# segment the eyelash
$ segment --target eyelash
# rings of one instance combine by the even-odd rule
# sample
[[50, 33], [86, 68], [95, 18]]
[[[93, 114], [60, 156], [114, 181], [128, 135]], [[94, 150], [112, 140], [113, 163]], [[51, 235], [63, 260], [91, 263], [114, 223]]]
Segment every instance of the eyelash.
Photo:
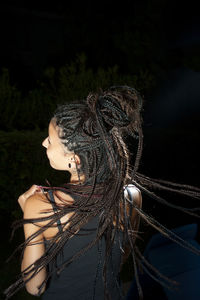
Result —
[[49, 144], [51, 144], [50, 141], [49, 137], [48, 139], [47, 139]]

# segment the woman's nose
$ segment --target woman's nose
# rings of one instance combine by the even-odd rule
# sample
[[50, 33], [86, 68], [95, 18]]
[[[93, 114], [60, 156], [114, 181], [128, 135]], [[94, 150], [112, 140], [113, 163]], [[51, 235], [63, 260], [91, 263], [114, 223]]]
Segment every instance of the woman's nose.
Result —
[[47, 148], [48, 144], [47, 138], [43, 140], [42, 145], [43, 147]]

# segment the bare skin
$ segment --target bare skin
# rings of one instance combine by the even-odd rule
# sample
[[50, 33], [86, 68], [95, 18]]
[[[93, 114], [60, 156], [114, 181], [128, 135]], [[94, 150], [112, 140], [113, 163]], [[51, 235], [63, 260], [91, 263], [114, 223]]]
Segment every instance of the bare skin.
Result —
[[[62, 144], [58, 135], [58, 131], [53, 121], [51, 121], [49, 125], [49, 136], [44, 140], [42, 144], [46, 149], [50, 164], [55, 170], [65, 170], [71, 172], [71, 178], [70, 182], [74, 184], [80, 183], [77, 171], [77, 164], [80, 164], [80, 158], [72, 152], [66, 150]], [[52, 210], [52, 205], [47, 201], [45, 195], [37, 185], [34, 185], [17, 199], [24, 215], [24, 219], [40, 218], [48, 216], [48, 214], [42, 214], [43, 211]], [[28, 245], [25, 250], [21, 266], [22, 271], [32, 264], [45, 253], [44, 240], [52, 239], [58, 232], [58, 227], [54, 226], [45, 230], [45, 231], [32, 240]], [[26, 283], [26, 288], [29, 293], [34, 295], [38, 295], [38, 288], [46, 278], [47, 272], [45, 268], [43, 268], [31, 280]], [[25, 224], [24, 227], [25, 240], [38, 231], [38, 227], [33, 224]], [[68, 195], [59, 191], [57, 193], [67, 204], [71, 204], [74, 200]], [[135, 200], [140, 208], [142, 201], [140, 192], [135, 196]], [[73, 213], [70, 213], [61, 218], [61, 223], [64, 223], [70, 219]], [[132, 220], [133, 225], [135, 226], [136, 211], [133, 211]], [[57, 204], [61, 204], [61, 200], [54, 194], [55, 201]], [[39, 222], [40, 227], [46, 225], [48, 221]], [[84, 176], [82, 176], [80, 180], [84, 181]], [[64, 229], [66, 229], [70, 224], [68, 223]], [[46, 291], [44, 285], [42, 292]], [[114, 220], [112, 224], [116, 224]], [[124, 257], [127, 256], [127, 251]]]
[[[49, 159], [50, 164], [54, 169], [59, 170], [65, 170], [71, 172], [71, 182], [74, 183], [79, 182], [78, 175], [76, 169], [76, 164], [80, 163], [79, 157], [72, 152], [68, 151], [63, 151], [65, 150], [59, 138], [58, 133], [53, 121], [49, 124], [49, 136], [44, 140], [42, 144], [47, 150], [47, 155]], [[37, 218], [48, 216], [47, 214], [43, 214], [40, 212], [51, 210], [52, 208], [51, 204], [46, 201], [46, 198], [42, 191], [37, 185], [33, 185], [32, 187], [18, 198], [18, 202], [24, 214], [24, 219]], [[55, 226], [46, 230], [30, 242], [30, 246], [26, 247], [23, 258], [21, 268], [22, 272], [24, 270], [42, 256], [45, 252], [44, 239], [49, 239], [56, 235], [58, 231], [57, 226]], [[46, 271], [44, 267], [40, 272], [29, 281], [27, 282], [26, 287], [27, 291], [31, 294], [36, 295], [38, 294], [38, 288], [46, 277]], [[33, 234], [38, 231], [38, 227], [33, 224], [24, 224], [24, 231], [26, 241]], [[57, 192], [58, 196], [61, 196], [67, 203], [71, 204], [73, 200], [70, 196], [65, 194], [61, 192]], [[70, 218], [72, 214], [68, 214], [61, 219], [61, 223], [66, 222]], [[60, 200], [54, 195], [56, 203], [60, 204]], [[45, 221], [40, 223], [39, 225], [44, 226], [49, 221]], [[35, 244], [36, 242], [40, 242], [39, 244]], [[44, 286], [43, 290], [44, 292], [45, 288]], [[82, 180], [85, 178], [81, 178]]]

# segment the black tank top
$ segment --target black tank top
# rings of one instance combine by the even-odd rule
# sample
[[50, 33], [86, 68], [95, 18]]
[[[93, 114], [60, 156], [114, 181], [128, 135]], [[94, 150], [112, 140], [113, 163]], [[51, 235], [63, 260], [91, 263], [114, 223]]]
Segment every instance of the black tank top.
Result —
[[[103, 265], [105, 253], [105, 240], [103, 237], [97, 244], [87, 251], [80, 257], [76, 259], [58, 275], [54, 273], [49, 282], [46, 290], [42, 298], [44, 300], [104, 300], [104, 294], [103, 271]], [[122, 232], [120, 232], [116, 235], [111, 254], [107, 266], [107, 288], [110, 294], [112, 300], [124, 299], [119, 276], [119, 272], [121, 260], [121, 253], [118, 241], [122, 239]], [[80, 232], [82, 233], [87, 231], [87, 235], [76, 235], [70, 239], [64, 247], [62, 256], [57, 257], [57, 265], [62, 264], [63, 260], [67, 260], [84, 247], [95, 238], [99, 220], [99, 216], [96, 216], [89, 221], [86, 225], [81, 228]], [[56, 209], [54, 205], [55, 201], [52, 193], [49, 193], [51, 202], [55, 211]], [[58, 222], [59, 230], [62, 230], [60, 222]], [[48, 267], [53, 269], [53, 264]]]

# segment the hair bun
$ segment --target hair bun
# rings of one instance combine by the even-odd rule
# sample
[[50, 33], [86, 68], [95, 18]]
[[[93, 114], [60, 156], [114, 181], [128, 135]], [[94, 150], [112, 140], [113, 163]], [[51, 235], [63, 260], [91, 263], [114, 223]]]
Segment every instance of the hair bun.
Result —
[[127, 115], [122, 109], [121, 105], [120, 104], [114, 97], [107, 95], [102, 95], [104, 96], [99, 96], [96, 104], [96, 108], [98, 116], [101, 117], [106, 126], [108, 130], [110, 130], [114, 127], [125, 127], [129, 125], [130, 121]]

